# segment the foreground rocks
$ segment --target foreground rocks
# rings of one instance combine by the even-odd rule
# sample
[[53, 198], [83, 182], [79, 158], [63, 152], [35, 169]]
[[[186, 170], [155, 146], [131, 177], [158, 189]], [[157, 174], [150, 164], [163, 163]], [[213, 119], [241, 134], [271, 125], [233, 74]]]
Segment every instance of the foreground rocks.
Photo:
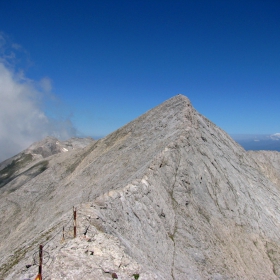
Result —
[[[280, 217], [279, 152], [246, 152], [223, 131], [193, 109], [188, 99], [182, 95], [178, 95], [155, 108], [105, 138], [81, 147], [33, 161], [28, 161], [13, 173], [13, 178], [7, 177], [2, 182], [0, 202], [3, 218], [0, 222], [0, 240], [1, 277], [8, 279], [31, 279], [37, 275], [37, 265], [25, 266], [32, 262], [34, 250], [42, 243], [49, 256], [44, 269], [44, 279], [111, 279], [116, 276], [121, 279], [280, 279]], [[72, 210], [73, 206], [77, 207], [78, 237], [72, 240]], [[62, 242], [62, 226], [66, 226], [65, 237]]]

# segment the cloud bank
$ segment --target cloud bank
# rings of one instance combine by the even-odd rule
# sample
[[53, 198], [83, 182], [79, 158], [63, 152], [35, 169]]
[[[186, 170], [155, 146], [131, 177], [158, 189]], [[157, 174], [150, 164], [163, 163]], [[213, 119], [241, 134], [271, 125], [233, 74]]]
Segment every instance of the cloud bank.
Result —
[[[43, 100], [46, 100], [47, 96], [51, 96], [51, 82], [49, 78], [44, 78], [40, 81], [36, 82], [25, 77], [22, 71], [15, 71], [4, 54], [3, 49], [4, 39], [0, 32], [0, 53], [2, 48], [2, 54], [0, 60], [0, 162], [18, 153], [26, 148], [34, 142], [42, 139], [47, 136], [53, 136], [62, 139], [66, 139], [76, 135], [76, 131], [70, 120], [65, 119], [61, 120], [53, 119], [47, 116], [43, 110]], [[12, 55], [13, 59], [16, 56]]]

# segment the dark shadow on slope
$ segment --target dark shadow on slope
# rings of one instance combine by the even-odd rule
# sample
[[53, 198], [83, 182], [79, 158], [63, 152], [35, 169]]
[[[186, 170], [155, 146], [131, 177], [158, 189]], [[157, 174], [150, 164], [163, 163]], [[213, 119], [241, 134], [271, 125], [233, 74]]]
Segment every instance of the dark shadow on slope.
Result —
[[[0, 188], [4, 187], [7, 184], [13, 180], [20, 177], [20, 176], [25, 175], [25, 178], [20, 185], [19, 185], [15, 188], [17, 189], [27, 181], [35, 177], [47, 169], [49, 161], [45, 160], [40, 162], [34, 165], [24, 172], [18, 173], [17, 172], [22, 168], [32, 161], [32, 155], [30, 154], [23, 154], [19, 159], [13, 160], [10, 164], [0, 171]], [[11, 191], [15, 191], [14, 187], [13, 190], [9, 190]]]

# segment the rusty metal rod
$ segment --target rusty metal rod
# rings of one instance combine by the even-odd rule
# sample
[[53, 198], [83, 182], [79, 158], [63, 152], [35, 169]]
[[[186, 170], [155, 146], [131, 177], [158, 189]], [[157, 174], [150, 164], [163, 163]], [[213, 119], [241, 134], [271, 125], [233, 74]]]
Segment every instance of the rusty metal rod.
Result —
[[76, 210], [73, 206], [73, 212], [74, 226], [74, 238], [76, 238]]
[[43, 256], [43, 245], [40, 245], [39, 248], [39, 270], [38, 272], [41, 277], [42, 274], [42, 270]]

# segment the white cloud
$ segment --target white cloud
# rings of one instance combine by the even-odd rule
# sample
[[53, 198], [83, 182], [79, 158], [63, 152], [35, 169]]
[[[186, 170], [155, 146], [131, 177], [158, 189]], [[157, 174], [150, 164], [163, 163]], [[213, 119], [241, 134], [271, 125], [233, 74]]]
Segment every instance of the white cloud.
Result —
[[[66, 139], [76, 135], [76, 131], [73, 126], [70, 120], [67, 119], [60, 113], [62, 105], [52, 92], [52, 84], [51, 79], [45, 77], [38, 81], [27, 78], [23, 69], [30, 67], [30, 61], [28, 52], [20, 45], [14, 42], [4, 33], [0, 31], [0, 162], [20, 152], [34, 142], [42, 139], [47, 136], [53, 136], [62, 139]], [[42, 108], [48, 107], [52, 117], [47, 116]], [[60, 115], [58, 120], [56, 110]]]
[[39, 83], [40, 85], [40, 86], [44, 92], [49, 92], [47, 93], [51, 92], [52, 88], [52, 84], [51, 80], [47, 77], [45, 77], [41, 79]]
[[[49, 135], [51, 135], [61, 139], [65, 139], [75, 135], [75, 130], [69, 120], [60, 121], [51, 119], [45, 114], [41, 108], [40, 103], [45, 92], [51, 91], [51, 79], [45, 78], [37, 83], [29, 79], [25, 78], [22, 72], [18, 74], [13, 72], [10, 68], [7, 68], [4, 64], [0, 62], [0, 162], [12, 156], [26, 148], [31, 144]], [[39, 91], [35, 85], [39, 83], [43, 91]]]
[[272, 135], [270, 135], [270, 138], [273, 140], [280, 140], [280, 133], [276, 133]]

